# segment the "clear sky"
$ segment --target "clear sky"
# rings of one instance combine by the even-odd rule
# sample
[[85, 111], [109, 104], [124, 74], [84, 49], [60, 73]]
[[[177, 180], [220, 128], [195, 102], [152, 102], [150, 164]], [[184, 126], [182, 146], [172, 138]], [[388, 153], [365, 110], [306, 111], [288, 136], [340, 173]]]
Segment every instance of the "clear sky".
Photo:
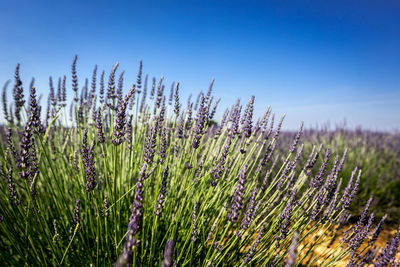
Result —
[[246, 103], [252, 94], [256, 96], [256, 114], [260, 115], [269, 104], [278, 116], [287, 113], [286, 129], [296, 129], [303, 119], [306, 126], [331, 122], [341, 122], [346, 118], [349, 126], [361, 125], [365, 128], [391, 130], [400, 128], [400, 1], [239, 1], [78, 1], [4, 1], [0, 3], [0, 84], [12, 78], [16, 63], [21, 63], [21, 73], [25, 85], [29, 84], [31, 77], [36, 77], [39, 92], [47, 97], [49, 76], [58, 77], [67, 73], [70, 88], [70, 67], [74, 55], [78, 54], [79, 81], [81, 86], [85, 77], [89, 77], [95, 64], [108, 72], [116, 61], [120, 62], [121, 69], [126, 70], [126, 88], [135, 81], [139, 60], [143, 60], [145, 73], [157, 77], [165, 74], [167, 86], [174, 80], [180, 81], [184, 96], [206, 89], [212, 77], [216, 78], [214, 96], [222, 98], [220, 111], [229, 106], [239, 97]]

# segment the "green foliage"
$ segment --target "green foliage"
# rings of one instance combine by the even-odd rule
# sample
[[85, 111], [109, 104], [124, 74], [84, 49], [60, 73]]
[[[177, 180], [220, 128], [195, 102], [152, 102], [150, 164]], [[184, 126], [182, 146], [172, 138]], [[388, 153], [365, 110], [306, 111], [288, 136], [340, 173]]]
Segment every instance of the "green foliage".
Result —
[[[72, 117], [68, 118], [64, 100], [49, 99], [49, 120], [44, 121], [45, 131], [35, 123], [34, 107], [22, 113], [25, 117], [21, 126], [13, 124], [10, 113], [7, 127], [11, 128], [12, 136], [3, 138], [0, 143], [1, 173], [5, 180], [1, 183], [0, 208], [2, 221], [0, 225], [0, 261], [6, 265], [17, 266], [25, 264], [33, 266], [68, 265], [75, 266], [104, 265], [168, 266], [173, 262], [180, 266], [239, 266], [247, 264], [262, 266], [279, 266], [294, 260], [296, 250], [298, 264], [307, 261], [310, 265], [331, 266], [343, 258], [357, 253], [342, 242], [333, 249], [318, 255], [313, 253], [316, 247], [335, 238], [335, 232], [345, 223], [343, 201], [353, 199], [337, 186], [341, 178], [344, 186], [350, 174], [351, 166], [341, 171], [338, 162], [329, 161], [320, 186], [310, 186], [322, 162], [307, 142], [304, 148], [298, 144], [298, 138], [280, 139], [280, 124], [274, 128], [268, 121], [270, 111], [253, 127], [253, 97], [242, 115], [239, 101], [220, 125], [208, 120], [211, 103], [211, 86], [207, 94], [199, 94], [200, 104], [193, 105], [197, 115], [193, 119], [188, 112], [179, 113], [179, 97], [175, 96], [176, 105], [166, 105], [161, 78], [156, 93], [150, 93], [150, 99], [146, 99], [146, 84], [141, 92], [141, 68], [135, 90], [122, 97], [122, 74], [116, 92], [114, 82], [117, 64], [110, 74], [108, 95], [96, 110], [95, 85], [90, 92], [84, 87], [79, 99], [77, 90], [72, 105]], [[349, 163], [365, 158], [358, 154], [367, 152], [349, 147]], [[342, 137], [328, 141], [332, 146], [347, 147]], [[359, 224], [371, 237], [372, 231], [362, 218]], [[77, 89], [76, 58], [73, 67], [74, 88]], [[349, 232], [349, 240], [356, 240], [358, 231]], [[387, 183], [381, 189], [393, 188], [399, 183]], [[94, 177], [96, 186], [93, 190], [87, 183]], [[334, 153], [340, 161], [343, 153], [340, 149]], [[163, 206], [158, 216], [154, 213], [157, 205]], [[362, 184], [362, 195], [370, 193]], [[99, 132], [103, 132], [106, 140], [103, 144]], [[13, 201], [16, 196], [21, 201], [17, 206]], [[379, 161], [377, 156], [367, 160]], [[316, 165], [307, 160], [315, 158]], [[304, 245], [297, 250], [298, 242]], [[167, 243], [175, 246], [166, 248]], [[313, 236], [318, 231], [323, 234]]]

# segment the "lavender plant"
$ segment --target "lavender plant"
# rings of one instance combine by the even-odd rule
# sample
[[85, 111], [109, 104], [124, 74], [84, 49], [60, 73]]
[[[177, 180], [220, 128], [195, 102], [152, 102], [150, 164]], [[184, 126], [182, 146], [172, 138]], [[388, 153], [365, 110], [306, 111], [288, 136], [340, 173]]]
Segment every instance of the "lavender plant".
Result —
[[[29, 108], [25, 104], [19, 64], [16, 73], [16, 82], [14, 93], [16, 114], [7, 102], [7, 90], [3, 90], [3, 109], [8, 129], [0, 143], [0, 172], [2, 176], [0, 203], [0, 261], [6, 265], [13, 266], [27, 265], [38, 266], [64, 265], [83, 266], [239, 266], [247, 265], [262, 266], [334, 266], [343, 259], [349, 259], [349, 266], [368, 264], [383, 266], [394, 262], [399, 243], [398, 233], [380, 250], [375, 245], [385, 219], [375, 222], [375, 214], [370, 212], [373, 202], [369, 201], [353, 231], [349, 231], [346, 239], [331, 249], [315, 254], [317, 246], [332, 241], [348, 216], [348, 210], [359, 189], [364, 193], [363, 174], [354, 170], [352, 174], [347, 172], [345, 159], [354, 160], [353, 147], [349, 147], [348, 153], [330, 148], [309, 149], [310, 143], [302, 144], [301, 136], [308, 134], [301, 123], [300, 130], [286, 139], [287, 134], [281, 131], [283, 118], [274, 126], [274, 115], [269, 107], [263, 117], [258, 120], [254, 118], [255, 96], [243, 108], [239, 100], [226, 112], [217, 126], [209, 122], [215, 115], [219, 100], [213, 103], [212, 91], [213, 81], [206, 93], [200, 93], [195, 104], [188, 100], [187, 111], [180, 102], [181, 83], [172, 86], [167, 106], [164, 94], [164, 77], [153, 79], [150, 96], [147, 100], [147, 74], [142, 88], [143, 65], [140, 61], [137, 79], [128, 92], [124, 91], [123, 72], [118, 73], [118, 63], [111, 69], [106, 95], [104, 91], [105, 73], [101, 73], [99, 81], [99, 98], [96, 94], [96, 66], [92, 76], [91, 91], [86, 83], [79, 93], [77, 68], [78, 60], [75, 56], [72, 65], [72, 88], [66, 89], [66, 78], [60, 79], [56, 98], [54, 91], [48, 103], [48, 120], [42, 122], [40, 101], [36, 100], [35, 87], [31, 86]], [[72, 100], [70, 116], [66, 109], [67, 92]], [[114, 80], [120, 74], [117, 88]]]

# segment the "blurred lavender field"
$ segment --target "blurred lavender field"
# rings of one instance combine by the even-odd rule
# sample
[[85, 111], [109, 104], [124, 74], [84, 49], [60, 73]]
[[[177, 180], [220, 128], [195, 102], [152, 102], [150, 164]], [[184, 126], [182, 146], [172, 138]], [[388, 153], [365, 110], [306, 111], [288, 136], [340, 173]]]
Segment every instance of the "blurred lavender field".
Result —
[[[388, 223], [397, 223], [400, 218], [400, 198], [398, 197], [400, 193], [400, 132], [384, 132], [365, 130], [360, 127], [356, 129], [347, 129], [341, 125], [331, 129], [327, 126], [319, 129], [308, 129], [304, 130], [302, 140], [305, 144], [304, 148], [306, 156], [315, 147], [316, 150], [321, 143], [326, 148], [331, 148], [332, 152], [342, 154], [347, 147], [348, 153], [347, 163], [342, 171], [343, 187], [346, 185], [354, 168], [361, 169], [363, 173], [361, 177], [360, 190], [357, 198], [351, 206], [354, 220], [361, 211], [361, 203], [365, 203], [372, 194], [375, 198], [375, 211], [380, 217], [387, 213], [391, 215], [388, 218]], [[286, 145], [293, 137], [295, 133], [284, 131], [278, 144], [278, 148], [282, 156], [287, 149]], [[301, 160], [305, 161], [306, 157]]]

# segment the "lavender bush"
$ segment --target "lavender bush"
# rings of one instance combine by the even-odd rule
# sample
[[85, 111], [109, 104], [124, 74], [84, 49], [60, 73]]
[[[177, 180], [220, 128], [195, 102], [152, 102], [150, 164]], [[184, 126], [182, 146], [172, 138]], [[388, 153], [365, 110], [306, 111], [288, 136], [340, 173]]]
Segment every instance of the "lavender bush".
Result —
[[371, 211], [372, 199], [364, 204], [356, 224], [347, 231], [346, 235], [335, 247], [316, 254], [315, 249], [322, 244], [331, 242], [348, 218], [348, 209], [358, 191], [369, 193], [359, 170], [348, 173], [346, 159], [354, 160], [351, 146], [347, 153], [324, 147], [309, 149], [310, 143], [302, 144], [303, 126], [282, 143], [281, 129], [283, 117], [276, 126], [270, 107], [262, 118], [254, 119], [253, 112], [256, 99], [253, 95], [243, 109], [240, 100], [224, 112], [221, 123], [211, 123], [219, 101], [212, 97], [213, 81], [206, 92], [200, 92], [194, 103], [189, 97], [186, 110], [180, 100], [180, 83], [173, 84], [166, 103], [164, 78], [152, 78], [152, 87], [148, 98], [148, 76], [143, 80], [143, 66], [141, 62], [135, 84], [124, 90], [124, 71], [119, 72], [118, 63], [111, 67], [107, 89], [104, 70], [98, 80], [96, 66], [92, 76], [91, 88], [78, 77], [78, 58], [74, 57], [72, 67], [71, 91], [73, 100], [68, 106], [66, 100], [66, 78], [59, 79], [59, 88], [55, 94], [52, 79], [46, 113], [42, 114], [33, 81], [30, 86], [29, 102], [24, 100], [24, 90], [20, 75], [23, 70], [18, 64], [16, 72], [13, 103], [7, 103], [7, 85], [3, 90], [3, 108], [7, 124], [3, 127], [4, 137], [0, 143], [1, 173], [2, 177], [0, 201], [0, 261], [6, 265], [17, 266], [23, 265], [122, 266], [240, 266], [245, 265], [268, 266], [334, 266], [343, 259], [348, 259], [348, 266], [360, 266], [373, 263], [377, 266], [395, 265], [400, 233], [388, 240], [385, 248], [378, 248], [375, 243], [384, 222]]

